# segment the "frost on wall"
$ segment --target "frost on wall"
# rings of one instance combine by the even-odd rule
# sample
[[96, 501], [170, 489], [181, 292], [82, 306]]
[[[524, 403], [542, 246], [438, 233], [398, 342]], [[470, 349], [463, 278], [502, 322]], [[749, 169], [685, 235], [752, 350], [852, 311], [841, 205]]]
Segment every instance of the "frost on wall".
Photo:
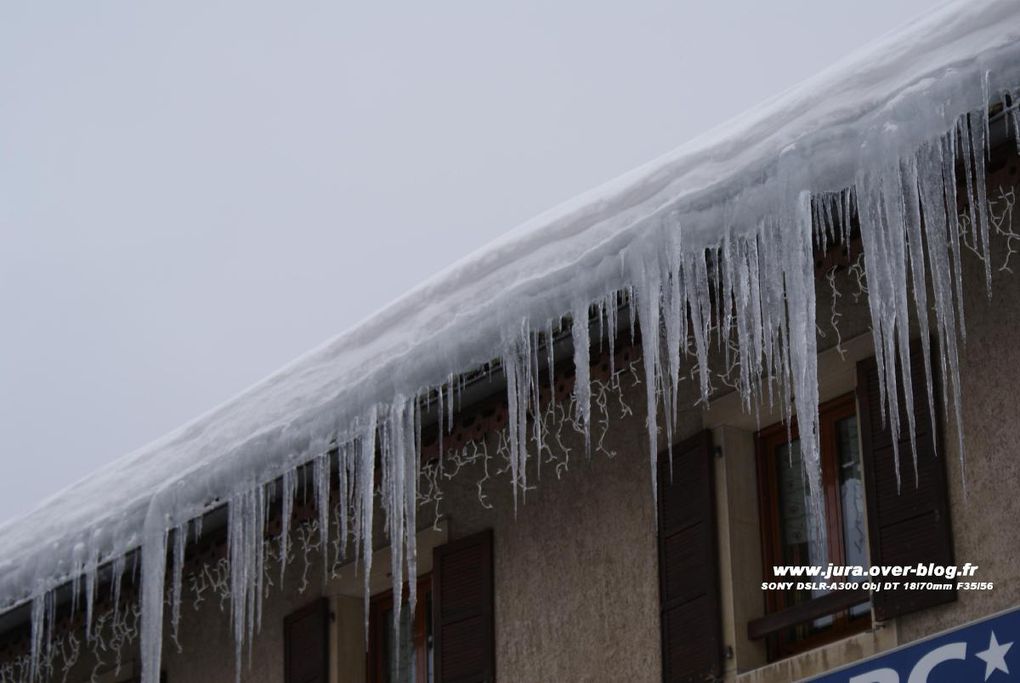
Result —
[[[899, 434], [900, 405], [922, 391], [931, 410], [933, 367], [926, 367], [927, 386], [912, 386], [906, 367], [911, 318], [916, 319], [928, 363], [929, 339], [935, 339], [947, 421], [960, 425], [959, 345], [965, 338], [961, 260], [966, 249], [981, 255], [991, 279], [991, 235], [999, 230], [986, 191], [986, 158], [992, 136], [1020, 126], [1014, 102], [1020, 93], [1020, 9], [1006, 0], [975, 0], [942, 8], [869, 52], [648, 166], [506, 237], [240, 397], [89, 480], [21, 527], [0, 528], [0, 610], [31, 603], [30, 676], [43, 671], [53, 626], [54, 589], [71, 580], [91, 630], [99, 568], [110, 566], [114, 586], [119, 585], [127, 553], [141, 550], [140, 638], [143, 683], [157, 683], [167, 591], [178, 597], [183, 589], [180, 541], [203, 513], [226, 504], [230, 608], [238, 658], [257, 631], [266, 579], [265, 522], [269, 500], [283, 491], [286, 524], [298, 471], [309, 471], [321, 529], [327, 534], [328, 473], [335, 472], [349, 513], [338, 520], [339, 543], [370, 571], [375, 501], [380, 503], [392, 554], [394, 587], [415, 573], [417, 513], [424, 479], [420, 470], [424, 415], [434, 406], [450, 421], [465, 372], [495, 358], [507, 381], [506, 466], [518, 506], [539, 474], [539, 456], [556, 435], [542, 424], [542, 378], [553, 359], [551, 339], [569, 329], [577, 377], [566, 417], [583, 431], [588, 450], [597, 449], [598, 388], [587, 374], [594, 330], [640, 330], [653, 497], [657, 452], [673, 439], [682, 378], [696, 378], [701, 400], [710, 397], [712, 348], [722, 349], [745, 407], [768, 403], [797, 416], [815, 523], [821, 524], [814, 249], [853, 233], [859, 235], [885, 415]], [[991, 122], [988, 104], [1004, 103], [1004, 115]], [[170, 623], [179, 624], [176, 596], [170, 606]], [[53, 541], [40, 548], [38, 534]]]

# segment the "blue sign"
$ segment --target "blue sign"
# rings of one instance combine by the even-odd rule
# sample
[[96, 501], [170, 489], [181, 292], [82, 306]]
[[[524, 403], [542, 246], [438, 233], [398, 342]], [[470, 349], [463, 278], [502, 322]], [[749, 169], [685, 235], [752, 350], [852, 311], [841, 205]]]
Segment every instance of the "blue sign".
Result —
[[905, 646], [853, 665], [808, 680], [812, 683], [1005, 683], [1020, 680], [1020, 609], [1014, 609]]

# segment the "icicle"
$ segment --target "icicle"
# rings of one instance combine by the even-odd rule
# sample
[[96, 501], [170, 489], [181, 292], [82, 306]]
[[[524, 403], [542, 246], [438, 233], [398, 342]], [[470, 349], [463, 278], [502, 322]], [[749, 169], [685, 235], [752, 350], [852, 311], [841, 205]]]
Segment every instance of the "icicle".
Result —
[[896, 396], [894, 338], [895, 309], [890, 310], [896, 299], [893, 268], [888, 262], [889, 256], [885, 237], [886, 231], [881, 210], [880, 186], [870, 178], [862, 178], [857, 182], [859, 219], [869, 290], [868, 302], [871, 316], [880, 396], [880, 413], [884, 424], [888, 418], [893, 438], [893, 452], [898, 491], [902, 485], [898, 451], [899, 415]]
[[[986, 171], [985, 163], [987, 144], [987, 116], [984, 117], [984, 125], [976, 126], [970, 123], [968, 115], [967, 131], [969, 135], [964, 142], [965, 164], [972, 165], [973, 187], [968, 184], [968, 199], [970, 203], [972, 220], [976, 214], [977, 222], [971, 225], [975, 235], [976, 244], [980, 249], [985, 269], [987, 295], [991, 297], [990, 224], [988, 214]], [[968, 179], [972, 172], [968, 171]]]
[[508, 428], [511, 476], [513, 492], [514, 510], [516, 515], [518, 500], [518, 490], [524, 491], [527, 482], [526, 471], [527, 449], [526, 434], [531, 362], [530, 341], [530, 333], [526, 323], [516, 336], [505, 343], [506, 348], [502, 355], [502, 362], [507, 381], [508, 417]]
[[[916, 160], [912, 158], [903, 161], [901, 165], [903, 197], [905, 201], [904, 219], [907, 231], [907, 244], [913, 287], [914, 300], [920, 334], [931, 424], [935, 423], [935, 411], [934, 390], [931, 363], [929, 329], [929, 315], [922, 232], [918, 173]], [[914, 461], [915, 487], [919, 486], [919, 476], [916, 443], [912, 441]]]
[[658, 441], [657, 436], [657, 378], [659, 374], [659, 342], [661, 279], [660, 271], [657, 263], [649, 263], [650, 259], [643, 259], [636, 267], [639, 285], [632, 292], [630, 300], [632, 315], [639, 307], [642, 330], [641, 340], [646, 390], [647, 416], [646, 423], [649, 445], [649, 454], [653, 505], [657, 506]]
[[708, 401], [710, 394], [710, 375], [708, 359], [711, 318], [711, 300], [704, 250], [698, 250], [688, 256], [684, 263], [685, 296], [688, 306], [698, 362], [701, 399]]
[[328, 567], [329, 513], [330, 473], [331, 469], [329, 452], [317, 456], [313, 464], [313, 486], [315, 493], [315, 500], [318, 519], [320, 541], [322, 550], [323, 572], [322, 582], [324, 587], [328, 581], [329, 571]]
[[44, 590], [33, 597], [31, 604], [30, 668], [29, 681], [35, 682], [39, 674], [42, 655], [42, 650], [46, 617], [46, 605], [49, 593]]
[[[717, 246], [712, 248], [710, 252], [712, 258], [707, 262], [709, 267], [711, 290], [710, 304], [714, 299], [715, 307], [708, 310], [714, 311], [715, 323], [718, 327], [717, 342], [717, 350], [721, 351], [724, 340], [724, 332], [721, 326], [723, 318], [723, 308], [724, 304], [722, 292], [722, 270], [720, 261], [721, 253], [721, 247]], [[709, 330], [712, 326], [712, 317], [708, 316]], [[706, 337], [710, 342], [710, 337], [706, 333]]]
[[615, 376], [615, 341], [618, 330], [617, 328], [618, 296], [615, 291], [606, 296], [606, 308], [608, 335], [609, 365], [610, 377]]
[[160, 676], [165, 578], [167, 547], [167, 521], [156, 505], [151, 505], [146, 520], [146, 532], [141, 551], [141, 592], [140, 596], [141, 612], [141, 683], [158, 683]]
[[280, 535], [279, 536], [280, 583], [283, 587], [289, 548], [289, 531], [292, 519], [294, 500], [297, 494], [297, 473], [295, 469], [290, 468], [285, 470], [282, 476]]
[[452, 433], [453, 429], [454, 413], [454, 397], [453, 393], [454, 389], [454, 376], [451, 372], [447, 385], [447, 432]]
[[[87, 551], [87, 558], [82, 569], [84, 575], [83, 580], [85, 584], [85, 636], [86, 642], [92, 642], [92, 617], [96, 599], [96, 578], [99, 572], [99, 543], [96, 538], [96, 534], [93, 534], [93, 538]], [[75, 593], [78, 592], [79, 580], [74, 580]], [[76, 608], [71, 608], [72, 615]]]
[[46, 609], [46, 618], [45, 639], [43, 653], [44, 651], [44, 657], [47, 663], [47, 669], [50, 665], [50, 656], [53, 650], [53, 640], [56, 623], [56, 591], [51, 591], [47, 594]]
[[404, 548], [407, 571], [408, 595], [408, 616], [413, 622], [416, 611], [417, 561], [416, 534], [417, 488], [420, 460], [420, 416], [417, 401], [412, 400], [407, 409], [405, 424], [404, 448], [401, 454], [401, 462], [405, 468], [404, 481]]
[[182, 583], [187, 535], [187, 522], [176, 527], [173, 532], [174, 538], [172, 561], [171, 591], [170, 595], [171, 605], [171, 629], [173, 641], [178, 643], [182, 593]]
[[255, 574], [251, 594], [253, 603], [254, 621], [249, 627], [249, 642], [253, 644], [254, 636], [261, 631], [262, 609], [262, 601], [264, 594], [265, 564], [265, 536], [266, 524], [268, 520], [266, 486], [260, 485], [254, 490], [255, 504], [251, 534], [251, 552], [253, 557]]
[[243, 646], [248, 643], [250, 657], [254, 637], [261, 624], [261, 601], [263, 593], [265, 513], [265, 487], [258, 484], [252, 488], [237, 494], [228, 503], [227, 545], [230, 568], [231, 619], [235, 642], [235, 674], [237, 681], [241, 679]]
[[752, 398], [756, 385], [758, 401], [762, 400], [761, 386], [763, 342], [762, 304], [758, 278], [757, 239], [738, 239], [732, 250], [736, 260], [736, 273], [734, 277], [736, 284], [735, 303], [738, 350], [740, 362], [740, 375], [739, 384], [745, 409], [750, 409]]
[[[759, 242], [756, 234], [755, 239], [745, 240], [741, 250], [746, 260], [746, 269], [743, 276], [747, 278], [744, 307], [749, 312], [748, 319], [745, 323], [746, 335], [749, 340], [750, 351], [745, 353], [748, 366], [746, 384], [749, 388], [754, 384], [758, 385], [756, 395], [759, 403], [766, 397], [761, 384], [767, 381], [764, 355], [766, 332], [764, 328], [764, 316], [759, 264]], [[771, 384], [768, 390], [771, 397]]]
[[113, 604], [113, 622], [117, 621], [119, 613], [123, 575], [126, 567], [126, 558], [122, 555], [117, 555], [113, 560], [111, 566], [111, 597]]
[[968, 206], [968, 214], [974, 247], [981, 255], [985, 265], [986, 277], [990, 294], [991, 267], [989, 249], [989, 240], [984, 171], [985, 167], [983, 153], [984, 148], [983, 127], [978, 127], [973, 125], [969, 114], [960, 119], [958, 125]]
[[1017, 102], [1017, 96], [1012, 96], [1012, 103], [1011, 112], [1013, 124], [1013, 132], [1014, 140], [1017, 150], [1018, 155], [1020, 155], [1020, 106]]
[[445, 454], [443, 441], [445, 429], [444, 420], [444, 413], [443, 402], [444, 390], [441, 386], [437, 391], [437, 413], [438, 417], [437, 421], [438, 459], [438, 463], [440, 476], [442, 476], [444, 469]]
[[633, 283], [626, 290], [626, 298], [628, 306], [628, 319], [630, 334], [630, 339], [632, 346], [636, 340], [637, 308], [635, 300], [636, 296]]
[[752, 397], [752, 358], [757, 359], [753, 354], [752, 329], [757, 330], [751, 322], [752, 314], [752, 305], [759, 302], [751, 300], [748, 248], [748, 242], [744, 240], [729, 241], [728, 256], [727, 260], [733, 272], [732, 278], [734, 282], [734, 317], [736, 332], [739, 373], [738, 382], [738, 389], [745, 412], [750, 409]]
[[530, 377], [529, 388], [531, 396], [531, 404], [530, 409], [533, 416], [533, 425], [536, 459], [536, 477], [540, 480], [541, 463], [544, 444], [544, 426], [541, 417], [540, 362], [540, 334], [537, 329], [531, 332], [529, 352]]
[[337, 461], [338, 477], [338, 525], [339, 529], [338, 562], [346, 559], [349, 532], [348, 523], [348, 512], [350, 504], [350, 484], [352, 477], [352, 452], [350, 443], [345, 443], [339, 448]]
[[[986, 69], [982, 78], [982, 101], [984, 104], [982, 117], [984, 138], [986, 142], [990, 140], [990, 109], [991, 105], [989, 81], [990, 77], [990, 72]], [[986, 160], [990, 158], [991, 150], [987, 145], [983, 145], [981, 150], [985, 153], [981, 157]]]
[[783, 231], [773, 224], [763, 222], [756, 236], [757, 248], [752, 252], [755, 256], [753, 282], [761, 299], [761, 350], [763, 357], [762, 371], [767, 388], [769, 406], [774, 404], [774, 384], [778, 386], [783, 395], [782, 405], [788, 422], [792, 410], [787, 395], [790, 382], [788, 357], [786, 309], [786, 293], [783, 288], [784, 280], [785, 247], [781, 243]]
[[367, 652], [369, 641], [370, 587], [373, 550], [373, 523], [375, 480], [375, 464], [377, 417], [377, 407], [372, 405], [367, 416], [367, 424], [358, 443], [358, 458], [354, 485], [357, 509], [356, 516], [358, 531], [358, 551], [361, 555], [363, 567], [363, 586], [365, 647]]
[[574, 352], [573, 357], [575, 368], [575, 378], [574, 393], [577, 416], [581, 423], [584, 433], [586, 454], [590, 455], [590, 407], [591, 397], [590, 374], [590, 353], [589, 308], [587, 302], [577, 302], [572, 308], [572, 336]]
[[914, 465], [914, 481], [919, 481], [917, 462], [917, 432], [914, 411], [914, 387], [912, 367], [910, 356], [910, 314], [908, 306], [908, 286], [907, 267], [908, 263], [906, 221], [905, 215], [906, 209], [903, 172], [902, 166], [899, 174], [890, 172], [884, 183], [884, 192], [883, 201], [888, 232], [888, 244], [897, 268], [895, 285], [896, 289], [897, 346], [900, 353], [900, 369], [903, 388], [904, 407], [907, 412], [907, 424], [910, 431], [910, 450]]
[[73, 617], [77, 612], [80, 599], [82, 579], [85, 568], [85, 564], [79, 557], [80, 553], [76, 552], [75, 557], [72, 561], [71, 582], [70, 581], [72, 594], [70, 612]]
[[[915, 479], [917, 475], [917, 460], [916, 435], [910, 351], [907, 266], [908, 262], [904, 213], [905, 205], [902, 171], [897, 163], [897, 169], [889, 168], [883, 176], [881, 201], [884, 209], [886, 243], [889, 271], [887, 275], [892, 281], [893, 322], [886, 331], [890, 336], [895, 335], [898, 354], [904, 405], [906, 411]], [[895, 393], [895, 362], [890, 354], [887, 367], [888, 377]]]
[[789, 364], [797, 413], [801, 456], [809, 489], [817, 546], [811, 562], [824, 564], [827, 560], [824, 541], [824, 511], [819, 442], [818, 384], [817, 371], [816, 307], [811, 233], [810, 194], [802, 191], [798, 197], [794, 224], [782, 226], [781, 234], [789, 336]]
[[[383, 422], [381, 457], [383, 469], [382, 486], [382, 500], [388, 526], [391, 554], [391, 578], [393, 594], [393, 616], [394, 642], [398, 644], [404, 572], [405, 566], [409, 572], [415, 570], [415, 539], [416, 479], [417, 465], [414, 450], [414, 416], [413, 401], [398, 395]], [[392, 654], [396, 662], [400, 656], [396, 646]], [[409, 587], [409, 598], [414, 599], [414, 588]], [[412, 583], [417, 578], [408, 576]]]
[[722, 270], [722, 280], [720, 296], [721, 300], [720, 306], [719, 333], [720, 343], [724, 351], [724, 369], [728, 373], [731, 366], [731, 350], [730, 341], [732, 334], [731, 328], [733, 320], [734, 292], [734, 276], [736, 264], [736, 257], [733, 250], [733, 243], [728, 232], [723, 235], [723, 242], [717, 262], [717, 267]]
[[662, 296], [661, 314], [664, 318], [666, 365], [667, 373], [659, 379], [665, 386], [662, 395], [665, 417], [666, 441], [670, 459], [670, 474], [672, 479], [672, 463], [671, 450], [678, 406], [679, 378], [682, 352], [686, 353], [686, 329], [687, 305], [685, 285], [685, 274], [681, 261], [681, 248], [678, 231], [670, 231], [668, 235], [665, 259], [666, 272], [662, 274], [663, 281], [669, 286], [663, 287]]
[[554, 326], [551, 320], [547, 326], [546, 332], [547, 368], [550, 393], [550, 404], [555, 403], [556, 397], [556, 386], [554, 360], [555, 352], [555, 345]]
[[[950, 403], [954, 408], [961, 472], [964, 458], [962, 419], [960, 411], [960, 387], [957, 345], [957, 334], [963, 335], [962, 319], [957, 323], [956, 311], [962, 315], [962, 294], [959, 267], [959, 246], [957, 226], [957, 205], [955, 197], [955, 178], [952, 174], [953, 166], [947, 164], [946, 154], [954, 148], [952, 135], [947, 135], [942, 141], [926, 145], [919, 153], [919, 183], [929, 263], [938, 331], [940, 374], [945, 387], [947, 378], [950, 395], [943, 402], [945, 418], [948, 424]], [[958, 298], [954, 305], [954, 290]]]
[[941, 174], [942, 190], [940, 194], [945, 199], [941, 213], [945, 213], [948, 238], [948, 251], [951, 258], [951, 278], [955, 286], [956, 318], [959, 334], [962, 341], [966, 336], [963, 302], [961, 233], [958, 210], [956, 163], [956, 136], [955, 131], [943, 137], [940, 156], [942, 165]]
[[246, 519], [247, 511], [243, 509], [247, 501], [239, 495], [228, 503], [228, 554], [230, 569], [231, 619], [234, 636], [235, 656], [235, 680], [240, 681], [241, 675], [241, 665], [245, 628], [246, 590], [248, 582], [245, 546], [246, 532]]
[[816, 228], [813, 231], [814, 248], [819, 251], [824, 252], [827, 246], [826, 236], [823, 229], [821, 228], [822, 222], [819, 197], [811, 202], [812, 225]]
[[381, 462], [382, 468], [381, 491], [381, 500], [386, 518], [390, 550], [391, 565], [390, 569], [391, 587], [393, 598], [393, 634], [394, 652], [390, 652], [394, 662], [400, 661], [398, 649], [400, 642], [399, 629], [400, 615], [403, 599], [403, 521], [401, 517], [403, 510], [403, 468], [398, 454], [402, 447], [397, 442], [402, 436], [403, 398], [398, 396], [390, 407], [381, 429]]

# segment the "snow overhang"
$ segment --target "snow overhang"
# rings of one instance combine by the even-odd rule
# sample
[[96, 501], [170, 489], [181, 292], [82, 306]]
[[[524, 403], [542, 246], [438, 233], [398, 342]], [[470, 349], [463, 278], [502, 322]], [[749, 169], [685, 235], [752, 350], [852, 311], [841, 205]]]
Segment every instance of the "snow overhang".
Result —
[[[217, 408], [57, 494], [24, 517], [0, 526], [0, 612], [41, 596], [78, 574], [165, 536], [166, 531], [322, 456], [334, 442], [359, 442], [423, 393], [443, 387], [452, 377], [500, 357], [513, 372], [524, 372], [519, 361], [536, 351], [530, 345], [566, 315], [587, 319], [588, 307], [626, 290], [635, 296], [641, 320], [662, 320], [669, 338], [666, 300], [670, 283], [683, 276], [690, 290], [676, 294], [695, 316], [709, 296], [700, 290], [706, 249], [730, 259], [729, 250], [755, 245], [782, 262], [768, 276], [801, 283], [776, 292], [788, 301], [781, 324], [793, 335], [809, 328], [813, 295], [810, 267], [801, 263], [812, 242], [803, 222], [812, 198], [853, 188], [862, 197], [889, 191], [887, 179], [909, 159], [916, 173], [949, 135], [990, 144], [982, 123], [960, 128], [970, 112], [986, 115], [991, 100], [1015, 102], [1020, 84], [1020, 6], [1013, 0], [961, 1], [942, 7], [814, 77], [662, 157], [523, 224], [429, 280], [369, 318]], [[809, 405], [813, 344], [787, 351], [785, 371]], [[669, 378], [674, 358], [654, 362], [650, 371]]]

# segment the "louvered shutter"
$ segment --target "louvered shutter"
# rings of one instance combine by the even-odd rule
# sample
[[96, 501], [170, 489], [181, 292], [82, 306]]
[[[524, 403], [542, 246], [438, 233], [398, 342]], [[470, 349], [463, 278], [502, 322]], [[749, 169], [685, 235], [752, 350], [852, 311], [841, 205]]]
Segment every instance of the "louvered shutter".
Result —
[[[899, 449], [902, 484], [898, 492], [891, 432], [887, 421], [882, 425], [879, 380], [876, 360], [872, 357], [857, 364], [857, 395], [860, 420], [871, 560], [872, 565], [954, 564], [945, 463], [945, 452], [940, 435], [937, 412], [936, 422], [932, 424], [928, 403], [923, 354], [918, 343], [911, 351], [911, 374], [914, 399], [918, 477], [916, 487], [905, 406], [901, 405]], [[876, 591], [872, 596], [876, 619], [885, 620], [956, 599], [955, 582], [932, 577], [919, 578], [907, 577], [907, 581], [933, 581], [953, 586], [948, 590], [908, 591], [904, 590]], [[936, 382], [935, 411], [941, 410]], [[890, 577], [884, 580], [901, 581], [905, 579]]]
[[435, 681], [439, 683], [491, 683], [495, 679], [493, 600], [492, 530], [486, 531], [445, 544], [434, 549], [433, 580], [433, 625]]
[[658, 533], [662, 662], [663, 680], [668, 683], [713, 680], [722, 676], [722, 643], [716, 527], [713, 451], [711, 432], [706, 430], [672, 449], [672, 471], [667, 450], [660, 453], [658, 461]]
[[284, 643], [285, 683], [329, 683], [329, 604], [327, 598], [321, 598], [285, 617], [284, 626]]

